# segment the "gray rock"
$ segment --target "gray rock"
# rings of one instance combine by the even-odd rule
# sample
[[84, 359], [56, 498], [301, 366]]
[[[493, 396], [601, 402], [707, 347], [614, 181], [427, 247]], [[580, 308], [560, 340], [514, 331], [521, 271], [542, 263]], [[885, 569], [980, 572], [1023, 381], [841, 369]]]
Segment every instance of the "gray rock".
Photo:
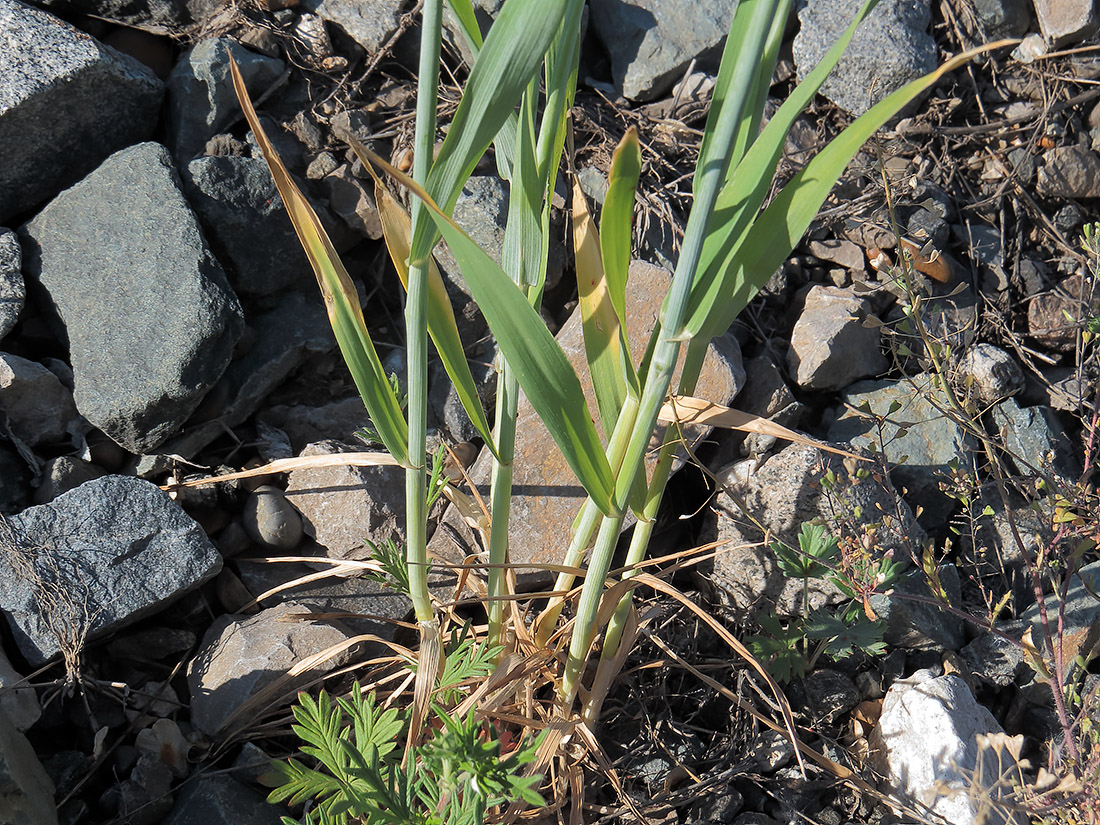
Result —
[[860, 702], [860, 693], [852, 679], [841, 672], [826, 668], [819, 668], [805, 678], [803, 685], [806, 692], [808, 709], [813, 719], [820, 720], [825, 724], [832, 724], [848, 711], [855, 707]]
[[1031, 21], [1031, 10], [1027, 0], [974, 0], [974, 9], [990, 40], [1019, 37], [1027, 32]]
[[954, 825], [975, 825], [983, 821], [1000, 825], [1023, 821], [981, 804], [983, 797], [996, 800], [1010, 791], [1006, 785], [996, 785], [1000, 772], [1009, 769], [1009, 765], [998, 765], [994, 753], [985, 751], [979, 767], [977, 736], [1004, 732], [991, 713], [976, 702], [965, 682], [956, 675], [935, 677], [928, 671], [919, 671], [911, 677], [894, 683], [884, 699], [881, 717], [872, 734], [873, 758], [891, 786], [906, 799], [925, 806]]
[[[447, 375], [442, 363], [434, 362], [430, 369], [429, 409], [454, 442], [469, 441], [480, 437], [469, 417], [453, 384]], [[471, 355], [468, 361], [482, 407], [490, 416], [495, 404], [497, 376], [497, 348], [494, 342], [490, 342], [481, 354]]]
[[850, 270], [856, 271], [865, 270], [866, 266], [866, 260], [863, 250], [851, 240], [837, 239], [823, 241], [812, 240], [807, 244], [810, 253], [821, 260], [831, 262]]
[[200, 42], [177, 62], [167, 81], [168, 143], [173, 155], [182, 165], [201, 153], [209, 139], [223, 131], [234, 119], [242, 116], [232, 82], [229, 65], [231, 56], [236, 61], [252, 99], [269, 89], [284, 71], [284, 64], [281, 60], [256, 54], [228, 38], [211, 38]]
[[192, 423], [182, 435], [165, 445], [165, 451], [191, 457], [226, 430], [243, 422], [257, 410], [264, 399], [311, 356], [332, 350], [336, 344], [320, 296], [305, 296], [300, 293], [289, 293], [282, 297], [274, 308], [248, 320], [254, 335], [254, 343], [246, 354], [230, 363], [219, 383], [224, 401], [220, 408], [209, 409], [206, 421]]
[[[979, 315], [978, 303], [972, 290], [968, 288], [954, 294], [929, 297], [923, 304], [921, 320], [930, 339], [942, 347], [949, 346], [953, 352], [962, 352], [973, 344], [976, 337]], [[907, 317], [901, 305], [895, 305], [886, 314], [887, 325], [882, 328], [884, 341], [888, 344], [894, 357], [907, 372], [928, 369], [930, 362], [924, 343], [911, 318]], [[933, 287], [946, 291], [947, 287]]]
[[749, 749], [749, 754], [763, 773], [772, 773], [786, 766], [794, 756], [794, 750], [789, 738], [783, 733], [777, 731], [763, 730], [755, 737]]
[[372, 193], [368, 192], [366, 186], [352, 174], [350, 166], [345, 163], [323, 178], [322, 185], [327, 195], [331, 210], [344, 221], [347, 226], [360, 236], [376, 240], [382, 238], [382, 224]]
[[[368, 541], [381, 546], [389, 538], [399, 543], [403, 540], [405, 503], [404, 470], [392, 466], [370, 467], [338, 467], [294, 470], [289, 477], [286, 498], [302, 515], [306, 532], [328, 551], [327, 555], [332, 558], [364, 560], [372, 556]], [[336, 454], [360, 450], [332, 441], [323, 441], [307, 446], [301, 456]]]
[[223, 156], [199, 158], [186, 165], [182, 174], [185, 192], [201, 221], [210, 243], [227, 269], [231, 285], [238, 294], [268, 295], [291, 286], [312, 282], [310, 264], [301, 247], [265, 161], [261, 159]]
[[[1084, 319], [1100, 311], [1100, 295], [1094, 292], [1091, 283], [1078, 274], [1074, 274], [1061, 281], [1055, 289], [1033, 297], [1028, 306], [1028, 330], [1030, 335], [1049, 349], [1064, 352], [1072, 351], [1076, 346], [1077, 334]], [[1096, 170], [1100, 173], [1100, 160]]]
[[[884, 0], [868, 16], [858, 29], [843, 56], [821, 89], [821, 93], [838, 106], [857, 116], [905, 84], [935, 69], [937, 64], [937, 52], [934, 40], [927, 32], [931, 19], [930, 0]], [[793, 55], [800, 81], [813, 69], [849, 25], [863, 4], [859, 0], [815, 0], [804, 5], [799, 13], [800, 29], [794, 40]]]
[[[1063, 624], [1063, 646], [1076, 635], [1080, 646], [1082, 637], [1100, 618], [1100, 581], [1100, 562], [1094, 562], [1080, 569], [1069, 581], [1064, 608], [1058, 592], [1046, 595], [1046, 608], [1051, 634], [1058, 634], [1058, 618], [1061, 613]], [[1021, 620], [1032, 628], [1032, 640], [1037, 649], [1047, 656], [1046, 638], [1047, 634], [1042, 624], [1040, 604], [1035, 604], [1022, 614]], [[1054, 645], [1057, 650], [1057, 641], [1055, 637]], [[1066, 678], [1071, 678], [1068, 671]]]
[[[518, 412], [509, 543], [512, 563], [540, 565], [559, 563], [568, 545], [568, 531], [561, 528], [572, 523], [584, 501], [583, 489], [527, 400], [520, 398]], [[632, 262], [626, 310], [628, 338], [635, 363], [640, 361], [672, 277], [665, 269], [637, 261]], [[739, 346], [731, 334], [713, 339], [704, 358], [695, 395], [720, 404], [730, 404], [745, 382]], [[438, 529], [429, 546], [430, 552], [450, 562], [461, 562], [477, 543], [462, 519], [451, 507], [443, 518], [447, 529]], [[577, 309], [557, 333], [557, 340], [580, 378], [591, 412], [597, 409], [588, 377], [580, 313]], [[484, 450], [468, 473], [485, 496], [490, 475], [491, 454]], [[518, 573], [521, 586], [545, 582], [549, 574], [529, 568]], [[697, 444], [711, 434], [709, 428], [684, 427], [688, 443]], [[664, 437], [664, 427], [659, 427], [651, 444], [656, 448]], [[679, 380], [679, 368], [671, 381], [674, 388]]]
[[1086, 147], [1077, 144], [1069, 146], [1057, 147], [1047, 150], [1043, 155], [1043, 164], [1038, 170], [1036, 187], [1039, 194], [1048, 197], [1075, 198], [1091, 198], [1100, 197], [1100, 156]]
[[[453, 214], [454, 220], [499, 264], [501, 259], [507, 215], [508, 185], [496, 176], [475, 176], [468, 180], [458, 198]], [[447, 280], [456, 288], [469, 297], [470, 291], [454, 257], [444, 242], [435, 249], [436, 259]], [[546, 276], [546, 289], [551, 289], [559, 283], [565, 266], [565, 251], [560, 241], [551, 240]], [[551, 239], [558, 237], [552, 230]]]
[[[927, 374], [900, 381], [863, 381], [853, 385], [841, 396], [842, 404], [827, 414], [825, 421], [827, 437], [830, 441], [863, 449], [874, 448], [883, 452], [890, 465], [893, 480], [909, 503], [922, 508], [929, 524], [940, 525], [954, 505], [938, 488], [941, 473], [946, 473], [952, 460], [967, 455], [968, 441], [963, 431], [925, 396], [935, 393]], [[884, 418], [880, 444], [876, 416]], [[869, 405], [869, 414], [862, 411], [863, 405]]]
[[70, 440], [77, 415], [71, 392], [47, 368], [36, 362], [6, 353], [0, 353], [0, 409], [6, 416], [13, 435], [29, 446], [57, 444]]
[[1020, 392], [1024, 384], [1023, 372], [1016, 360], [1007, 352], [991, 344], [979, 343], [968, 348], [959, 359], [958, 380], [962, 385], [964, 392], [983, 406], [991, 404]]
[[1081, 41], [1095, 32], [1100, 24], [1100, 13], [1092, 0], [1033, 0], [1036, 13], [1043, 36], [1053, 47], [1058, 48]]
[[31, 472], [26, 459], [10, 441], [0, 437], [0, 516], [13, 514], [23, 509], [29, 503], [30, 495]]
[[303, 405], [278, 405], [262, 410], [257, 416], [258, 421], [284, 431], [290, 439], [294, 454], [300, 453], [309, 443], [329, 439], [351, 444], [355, 443], [354, 433], [369, 423], [369, 417], [361, 398], [357, 396], [315, 407]]
[[0, 143], [4, 148], [4, 162], [0, 168], [0, 222], [27, 210], [83, 177], [114, 151], [146, 138], [156, 125], [164, 86], [147, 68], [52, 15], [14, 0], [1, 0], [0, 11], [0, 117]]
[[25, 302], [25, 286], [21, 270], [22, 255], [17, 236], [12, 230], [0, 228], [0, 341], [15, 327]]
[[4, 712], [0, 709], [0, 810], [5, 821], [18, 825], [57, 825], [58, 817], [54, 796], [55, 788], [27, 738], [17, 730]]
[[[792, 444], [765, 460], [758, 468], [755, 460], [740, 462], [718, 473], [720, 488], [701, 539], [721, 541], [722, 545], [714, 561], [712, 579], [720, 594], [740, 613], [760, 606], [788, 617], [802, 612], [802, 581], [784, 577], [771, 550], [763, 542], [762, 526], [773, 538], [798, 548], [798, 534], [803, 524], [821, 518], [833, 524], [839, 515], [852, 520], [859, 532], [877, 525], [875, 555], [892, 554], [896, 561], [903, 561], [919, 548], [924, 534], [907, 505], [889, 488], [871, 478], [856, 479], [846, 470], [840, 457], [808, 446]], [[809, 604], [812, 609], [844, 600], [839, 590], [822, 579], [809, 580]], [[841, 481], [836, 491], [827, 495], [822, 491], [821, 478], [831, 468]], [[746, 516], [726, 489], [730, 489], [744, 503], [752, 517]]]
[[[891, 592], [873, 595], [870, 600], [872, 609], [886, 624], [883, 640], [892, 647], [957, 651], [965, 642], [964, 625], [962, 619], [934, 604], [906, 599], [907, 594], [927, 599], [933, 598], [926, 575], [923, 571], [917, 570], [910, 573], [891, 588]], [[947, 595], [948, 606], [962, 605], [962, 591], [958, 572], [954, 565], [937, 566], [940, 583]]]
[[212, 578], [221, 567], [221, 558], [197, 524], [153, 484], [130, 477], [112, 475], [85, 483], [48, 504], [29, 508], [8, 520], [3, 540], [8, 549], [0, 561], [0, 604], [19, 649], [31, 664], [39, 665], [61, 652], [60, 636], [67, 645], [116, 630], [153, 613]]
[[[1010, 456], [1016, 456], [1036, 467], [1043, 473], [1051, 473], [1060, 484], [1072, 484], [1080, 478], [1081, 468], [1073, 445], [1065, 435], [1064, 428], [1053, 410], [1042, 406], [1023, 408], [1013, 399], [1006, 399], [992, 409], [992, 420]], [[1020, 475], [1031, 475], [1035, 472], [1019, 461], [1014, 461]]]
[[274, 486], [262, 485], [252, 492], [246, 502], [242, 518], [245, 529], [252, 540], [263, 547], [273, 550], [289, 551], [295, 548], [301, 541], [303, 533], [301, 516], [287, 500], [283, 492]]
[[[993, 633], [987, 632], [978, 637], [964, 647], [960, 652], [960, 656], [972, 673], [983, 681], [996, 687], [1002, 688], [1016, 683], [1018, 678], [1030, 671], [1023, 648], [1018, 644], [1009, 641]], [[1017, 640], [1021, 638], [1025, 627], [1023, 622], [1015, 621], [999, 625], [997, 629]]]
[[192, 413], [226, 368], [242, 327], [240, 309], [179, 188], [179, 181], [165, 148], [152, 142], [119, 151], [86, 179], [60, 195], [23, 229], [27, 276], [44, 289], [63, 323], [75, 375], [77, 408], [86, 419], [133, 453], [148, 452], [166, 440]]
[[201, 774], [184, 785], [172, 810], [162, 825], [280, 825], [281, 817], [286, 815], [286, 810], [266, 802], [265, 796], [231, 777], [217, 774]]
[[367, 5], [355, 0], [302, 0], [301, 10], [316, 14], [338, 27], [371, 55], [376, 54], [398, 28], [403, 5], [402, 0], [377, 0]]
[[806, 295], [805, 306], [793, 330], [787, 359], [789, 371], [800, 386], [808, 389], [840, 390], [858, 379], [879, 375], [889, 369], [889, 363], [879, 348], [880, 333], [877, 326], [864, 326], [864, 322], [871, 314], [871, 304], [847, 290], [824, 286], [813, 286]]
[[43, 479], [36, 489], [33, 498], [36, 505], [45, 504], [86, 482], [106, 475], [106, 471], [94, 464], [72, 456], [61, 456], [47, 461], [43, 468]]
[[598, 0], [589, 5], [592, 26], [610, 54], [614, 81], [626, 97], [640, 101], [654, 99], [671, 89], [694, 58], [698, 58], [700, 69], [716, 67], [737, 4], [731, 0], [704, 0], [698, 3], [687, 0]]
[[4, 713], [18, 731], [26, 731], [36, 723], [41, 716], [42, 711], [34, 687], [13, 687], [20, 682], [26, 685], [23, 677], [14, 669], [3, 650], [0, 648], [0, 712]]
[[[287, 602], [250, 617], [227, 615], [215, 620], [204, 636], [200, 649], [188, 665], [187, 680], [191, 695], [191, 719], [194, 726], [211, 738], [254, 721], [255, 716], [271, 709], [273, 703], [292, 699], [298, 689], [311, 679], [346, 662], [349, 656], [346, 651], [327, 660], [312, 670], [280, 685], [275, 684], [290, 668], [306, 658], [343, 642], [353, 634], [328, 623], [288, 619], [287, 615], [316, 612], [310, 604]], [[256, 706], [251, 715], [247, 713], [231, 718], [244, 703], [269, 686], [273, 691], [270, 700]]]

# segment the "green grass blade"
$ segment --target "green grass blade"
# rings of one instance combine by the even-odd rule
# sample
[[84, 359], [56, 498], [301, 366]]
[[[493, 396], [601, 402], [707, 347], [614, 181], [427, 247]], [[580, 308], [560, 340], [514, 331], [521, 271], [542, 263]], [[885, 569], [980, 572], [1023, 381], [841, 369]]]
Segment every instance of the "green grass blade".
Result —
[[447, 0], [449, 5], [462, 28], [464, 34], [474, 51], [479, 51], [483, 44], [481, 32], [471, 0]]
[[407, 425], [403, 412], [368, 333], [354, 286], [314, 211], [290, 176], [259, 122], [236, 64], [231, 60], [230, 66], [235, 89], [243, 111], [265, 158], [300, 241], [315, 273], [337, 342], [378, 434], [387, 450], [402, 464], [407, 464]]
[[[1007, 44], [998, 42], [964, 52], [949, 60], [936, 70], [906, 85], [887, 97], [854, 122], [794, 176], [752, 225], [752, 229], [718, 268], [728, 267], [728, 273], [722, 279], [724, 289], [716, 296], [716, 307], [693, 317], [685, 327], [688, 332], [696, 335], [701, 328], [708, 332], [726, 328], [794, 248], [851, 160], [868, 139], [886, 122], [921, 93], [935, 85], [943, 76], [976, 56]], [[751, 149], [744, 162], [750, 162]]]
[[[427, 315], [428, 329], [441, 361], [474, 427], [490, 449], [495, 453], [491, 430], [466, 358], [453, 310], [443, 279], [433, 258], [429, 260], [429, 289]], [[387, 190], [379, 179], [375, 176], [375, 197], [387, 249], [403, 286], [407, 289], [409, 248], [411, 233], [411, 219], [407, 212]], [[353, 140], [353, 147], [366, 168], [374, 172], [368, 160], [361, 152], [361, 144]]]
[[623, 356], [624, 338], [620, 316], [613, 305], [600, 252], [600, 238], [590, 215], [585, 196], [578, 181], [574, 178], [572, 216], [578, 295], [587, 363], [604, 432], [610, 437], [627, 395], [627, 385], [622, 364], [629, 361], [629, 355]]
[[503, 353], [514, 370], [522, 389], [583, 486], [604, 513], [611, 511], [614, 480], [577, 376], [564, 353], [522, 291], [487, 254], [454, 223], [419, 185], [378, 156], [365, 150], [370, 160], [395, 178], [422, 199], [451, 249]]
[[693, 288], [685, 329], [692, 335], [704, 326], [707, 314], [719, 311], [719, 296], [729, 292], [732, 273], [729, 267], [729, 258], [748, 233], [770, 189], [788, 132], [797, 118], [813, 98], [839, 60], [858, 26], [878, 0], [868, 0], [843, 34], [806, 78], [798, 85], [769, 121], [735, 168], [731, 167], [709, 223], [699, 267], [699, 275]]
[[[560, 30], [563, 18], [569, 6], [583, 0], [509, 0], [501, 9], [480, 51], [445, 139], [433, 164], [424, 188], [448, 214], [452, 211], [462, 188], [476, 164], [510, 117], [532, 77], [541, 70], [545, 54]], [[438, 233], [425, 223], [417, 227], [412, 242], [413, 256], [418, 257], [426, 255]]]
[[600, 248], [609, 297], [621, 324], [625, 324], [625, 297], [631, 253], [631, 232], [636, 190], [641, 171], [641, 158], [638, 133], [633, 125], [626, 133], [613, 153], [609, 171], [608, 188], [600, 218]]

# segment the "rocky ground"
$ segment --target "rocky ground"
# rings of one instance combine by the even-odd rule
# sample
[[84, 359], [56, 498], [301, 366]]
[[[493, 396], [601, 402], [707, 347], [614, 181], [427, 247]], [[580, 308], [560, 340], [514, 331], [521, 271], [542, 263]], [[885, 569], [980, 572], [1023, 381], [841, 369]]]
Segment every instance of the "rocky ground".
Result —
[[[394, 468], [333, 467], [164, 492], [158, 485], [261, 465], [274, 459], [355, 451], [367, 415], [340, 360], [315, 286], [263, 160], [243, 125], [227, 73], [233, 55], [286, 164], [303, 182], [361, 291], [365, 314], [390, 369], [402, 375], [400, 290], [383, 245], [368, 176], [342, 140], [350, 134], [400, 164], [411, 145], [416, 16], [401, 0], [156, 1], [0, 0], [0, 252], [0, 605], [4, 618], [0, 666], [0, 786], [6, 822], [277, 823], [255, 780], [269, 756], [288, 752], [285, 705], [247, 702], [302, 658], [362, 631], [392, 639], [407, 602], [367, 578], [325, 579], [264, 595], [324, 564], [259, 562], [278, 556], [360, 559], [403, 528], [403, 483]], [[1068, 764], [1056, 748], [1067, 717], [1017, 641], [1041, 641], [1043, 608], [1087, 671], [1100, 625], [1091, 443], [1098, 366], [1087, 320], [1098, 312], [1096, 259], [1081, 242], [1100, 196], [1099, 13], [1084, 0], [882, 0], [821, 96], [793, 129], [780, 173], [788, 176], [871, 103], [964, 48], [1001, 38], [1025, 38], [955, 72], [861, 152], [808, 235], [730, 332], [713, 341], [699, 394], [875, 458], [870, 474], [819, 450], [759, 436], [695, 432], [697, 459], [675, 478], [657, 549], [671, 553], [717, 541], [718, 554], [675, 580], [743, 637], [782, 632], [801, 611], [851, 602], [832, 582], [786, 578], [761, 531], [795, 545], [803, 523], [820, 518], [844, 541], [862, 542], [915, 567], [889, 593], [866, 593], [860, 609], [887, 622], [882, 651], [819, 658], [785, 685], [809, 743], [881, 789], [954, 823], [980, 822], [980, 800], [1003, 792], [975, 744], [978, 735], [1019, 734], [1033, 769]], [[653, 822], [910, 822], [878, 801], [874, 787], [814, 766], [803, 776], [786, 741], [759, 726], [733, 698], [768, 712], [766, 695], [709, 631], [674, 604], [657, 601], [633, 659], [605, 709], [605, 746], [631, 798]], [[610, 152], [628, 126], [638, 126], [644, 152], [629, 313], [640, 331], [653, 322], [690, 202], [690, 173], [733, 0], [591, 0], [574, 118], [578, 175], [590, 199], [601, 201]], [[513, 562], [555, 562], [580, 499], [547, 434], [528, 411], [520, 422]], [[776, 103], [836, 38], [858, 6], [853, 0], [813, 0], [793, 18], [771, 92]], [[567, 353], [583, 357], [564, 215], [557, 215], [545, 314]], [[469, 182], [454, 215], [487, 248], [500, 250], [506, 188], [486, 162]], [[439, 255], [489, 410], [494, 347], [451, 257]], [[431, 416], [441, 439], [467, 445], [474, 481], [486, 478], [470, 424], [436, 368]], [[431, 551], [457, 562], [478, 546], [457, 513], [440, 512]], [[620, 798], [598, 789], [583, 821], [630, 820]], [[288, 614], [339, 611], [367, 615], [330, 622], [285, 621]], [[1096, 821], [1070, 792], [1056, 821]], [[1097, 676], [1085, 671], [1081, 686], [1085, 715], [1096, 713]], [[921, 274], [898, 280], [899, 245], [909, 245]], [[447, 68], [462, 78], [462, 45], [449, 34]], [[723, 694], [674, 664], [683, 659], [721, 683]], [[443, 88], [443, 123], [458, 100], [454, 85]], [[937, 370], [955, 389], [957, 408], [932, 379]], [[500, 3], [478, 0], [486, 22]]]

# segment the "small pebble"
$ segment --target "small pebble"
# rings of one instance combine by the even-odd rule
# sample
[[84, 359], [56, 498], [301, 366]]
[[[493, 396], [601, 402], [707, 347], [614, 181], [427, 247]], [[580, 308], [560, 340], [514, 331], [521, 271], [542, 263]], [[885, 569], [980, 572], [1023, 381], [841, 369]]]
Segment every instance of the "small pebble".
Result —
[[301, 517], [297, 511], [287, 500], [283, 492], [277, 488], [265, 485], [258, 488], [247, 499], [243, 515], [243, 524], [249, 536], [257, 543], [268, 549], [285, 551], [294, 549], [300, 543], [303, 533]]

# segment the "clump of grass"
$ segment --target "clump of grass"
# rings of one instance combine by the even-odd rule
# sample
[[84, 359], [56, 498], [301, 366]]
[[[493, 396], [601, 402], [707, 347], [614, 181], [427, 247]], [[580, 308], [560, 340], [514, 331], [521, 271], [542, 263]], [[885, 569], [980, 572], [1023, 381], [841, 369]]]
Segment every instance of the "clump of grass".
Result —
[[[761, 129], [763, 110], [793, 0], [747, 0], [738, 5], [728, 37], [693, 180], [693, 204], [675, 273], [641, 363], [631, 361], [625, 319], [634, 196], [641, 165], [637, 137], [628, 133], [612, 160], [608, 195], [597, 227], [578, 191], [573, 202], [578, 281], [586, 351], [602, 427], [598, 430], [575, 371], [539, 316], [546, 271], [551, 200], [567, 137], [579, 56], [583, 0], [509, 0], [483, 41], [469, 0], [450, 1], [476, 60], [440, 151], [433, 153], [443, 0], [422, 3], [421, 49], [412, 175], [404, 174], [362, 146], [353, 145], [368, 169], [377, 170], [376, 197], [391, 258], [406, 290], [408, 408], [389, 382], [367, 333], [355, 290], [318, 221], [265, 138], [236, 71], [236, 89], [317, 276], [342, 353], [370, 414], [376, 437], [406, 473], [406, 576], [396, 576], [411, 598], [419, 632], [415, 678], [391, 696], [409, 703], [408, 712], [387, 723], [388, 732], [406, 738], [403, 772], [417, 759], [428, 776], [454, 775], [454, 760], [490, 716], [507, 722], [512, 741], [549, 730], [526, 774], [555, 770], [581, 803], [575, 746], [599, 752], [594, 735], [603, 699], [623, 663], [638, 624], [630, 593], [640, 585], [663, 591], [699, 612], [682, 594], [642, 569], [678, 443], [675, 427], [669, 427], [651, 474], [643, 469], [658, 420], [760, 423], [691, 397], [709, 341], [727, 328], [793, 248], [855, 153], [883, 122], [973, 53], [963, 54], [891, 95], [858, 119], [769, 199], [787, 132], [833, 68], [873, 1], [865, 4], [834, 48]], [[444, 494], [480, 529], [489, 563], [484, 569], [487, 650], [498, 651], [495, 669], [455, 707], [438, 702], [451, 658], [441, 635], [451, 613], [432, 599], [427, 582], [426, 524], [430, 482], [426, 446], [427, 342], [429, 335], [493, 461], [489, 502], [448, 485]], [[540, 417], [588, 495], [571, 532], [550, 602], [536, 618], [522, 611], [510, 584], [508, 542], [517, 404], [521, 391]], [[493, 424], [481, 407], [431, 249], [441, 237], [447, 242], [501, 350]], [[502, 266], [480, 249], [449, 216], [466, 179], [490, 145], [510, 191]], [[313, 702], [299, 732], [314, 736], [325, 725], [327, 746], [361, 772], [372, 772], [374, 797], [356, 800], [361, 816], [389, 817], [400, 801], [377, 802], [386, 793], [414, 794], [398, 770], [381, 771], [380, 742], [356, 740], [356, 724], [344, 725]], [[519, 760], [472, 801], [449, 807], [442, 796], [417, 797], [428, 821], [462, 821], [469, 815], [500, 816], [508, 800], [534, 802], [534, 784], [518, 778]], [[746, 647], [714, 621], [715, 632], [753, 667], [775, 695], [786, 733], [797, 742], [793, 720], [779, 687]], [[628, 511], [638, 516], [624, 568], [612, 576], [612, 557]], [[383, 172], [413, 194], [411, 215], [405, 213], [380, 176]], [[331, 786], [300, 784], [292, 797], [302, 799]], [[338, 705], [345, 715], [365, 719], [363, 705]], [[480, 585], [480, 570], [462, 570], [462, 581]], [[386, 545], [382, 567], [395, 567], [395, 548]], [[589, 667], [602, 628], [599, 662]], [[821, 637], [836, 648], [842, 631]], [[673, 372], [682, 361], [681, 381], [673, 388]]]

